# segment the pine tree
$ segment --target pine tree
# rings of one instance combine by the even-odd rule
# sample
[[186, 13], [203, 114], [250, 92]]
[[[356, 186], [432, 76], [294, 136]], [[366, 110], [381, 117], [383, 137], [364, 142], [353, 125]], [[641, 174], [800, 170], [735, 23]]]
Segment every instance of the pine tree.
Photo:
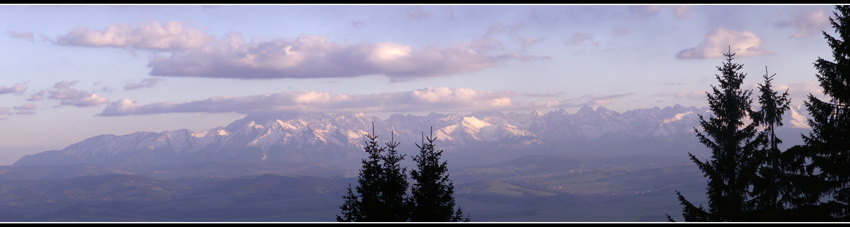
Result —
[[391, 141], [386, 143], [387, 153], [382, 156], [384, 176], [383, 177], [384, 181], [381, 190], [382, 213], [387, 217], [387, 221], [398, 222], [403, 222], [408, 221], [409, 215], [409, 207], [407, 203], [406, 193], [408, 189], [407, 174], [407, 169], [400, 166], [400, 161], [404, 160], [404, 155], [399, 155], [396, 149], [400, 143], [395, 141], [391, 136]]
[[345, 199], [344, 203], [340, 207], [342, 214], [335, 217], [338, 222], [354, 222], [362, 219], [362, 215], [360, 212], [360, 204], [359, 197], [353, 193], [350, 183], [347, 189], [347, 194], [343, 198]]
[[383, 158], [381, 155], [385, 148], [379, 146], [374, 130], [374, 122], [373, 124], [373, 133], [364, 135], [368, 138], [364, 151], [369, 154], [368, 158], [362, 160], [362, 168], [359, 173], [358, 184], [356, 188], [357, 195], [353, 194], [349, 185], [347, 195], [343, 197], [345, 200], [344, 204], [340, 206], [341, 210], [342, 216], [337, 215], [337, 221], [352, 222], [367, 222], [390, 221], [384, 212], [384, 204], [382, 203], [381, 192], [384, 181], [384, 170], [381, 163]]
[[820, 58], [813, 64], [818, 71], [817, 77], [824, 94], [829, 97], [829, 101], [823, 101], [810, 94], [805, 104], [812, 117], [809, 121], [812, 131], [808, 136], [803, 136], [809, 153], [807, 157], [811, 159], [810, 169], [817, 169], [815, 176], [823, 181], [823, 189], [808, 197], [826, 196], [830, 199], [820, 207], [830, 207], [830, 215], [839, 220], [847, 220], [850, 213], [850, 162], [850, 107], [847, 106], [850, 102], [850, 43], [846, 42], [850, 37], [850, 6], [835, 6], [834, 17], [830, 17], [830, 22], [838, 37], [834, 37], [823, 31], [825, 38], [833, 51], [833, 62]]
[[412, 188], [412, 197], [410, 202], [411, 208], [411, 216], [410, 220], [416, 222], [448, 222], [469, 221], [469, 218], [464, 218], [462, 209], [455, 210], [455, 201], [453, 197], [453, 184], [449, 177], [446, 161], [440, 161], [442, 150], [436, 152], [433, 143], [437, 138], [433, 136], [425, 137], [423, 132], [423, 139], [422, 144], [415, 144], [420, 150], [420, 154], [413, 158], [417, 165], [418, 170], [411, 171], [411, 177], [415, 182]]
[[778, 146], [782, 142], [776, 135], [776, 127], [783, 125], [782, 120], [782, 116], [786, 110], [790, 109], [789, 105], [790, 101], [787, 90], [780, 96], [772, 87], [772, 80], [775, 75], [769, 75], [765, 66], [764, 84], [759, 84], [758, 86], [760, 93], [759, 100], [760, 110], [752, 113], [751, 115], [755, 123], [761, 126], [764, 130], [759, 134], [762, 139], [762, 147], [757, 154], [757, 158], [760, 163], [753, 189], [753, 197], [755, 209], [759, 210], [758, 219], [764, 221], [777, 221], [785, 218], [781, 213], [785, 207], [782, 201], [790, 195], [786, 193], [790, 184], [786, 175], [786, 169], [782, 159], [782, 153]]
[[703, 132], [696, 129], [698, 140], [712, 150], [712, 159], [704, 162], [689, 153], [691, 160], [695, 162], [708, 179], [708, 189], [709, 206], [707, 211], [701, 207], [695, 207], [677, 192], [679, 199], [683, 206], [683, 215], [687, 221], [746, 221], [748, 217], [746, 213], [753, 209], [748, 198], [758, 162], [754, 157], [756, 146], [759, 142], [753, 140], [756, 135], [756, 129], [755, 124], [745, 124], [744, 120], [751, 111], [752, 101], [749, 97], [752, 91], [740, 89], [746, 74], [738, 72], [744, 65], [732, 63], [734, 54], [729, 49], [729, 53], [724, 54], [726, 61], [722, 66], [717, 68], [723, 75], [715, 75], [721, 86], [712, 86], [713, 93], [707, 93], [708, 101], [714, 116], [707, 120], [701, 115], [699, 117]]

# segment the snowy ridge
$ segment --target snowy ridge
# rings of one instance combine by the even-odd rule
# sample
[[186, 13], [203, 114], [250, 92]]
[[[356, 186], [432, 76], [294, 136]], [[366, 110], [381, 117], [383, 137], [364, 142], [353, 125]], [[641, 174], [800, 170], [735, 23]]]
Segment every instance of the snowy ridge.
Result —
[[[571, 114], [562, 109], [545, 113], [534, 111], [528, 113], [476, 112], [467, 115], [431, 113], [425, 116], [394, 114], [385, 120], [359, 113], [292, 113], [249, 115], [226, 126], [193, 132], [185, 129], [155, 133], [151, 132], [138, 132], [122, 136], [108, 135], [96, 136], [57, 151], [49, 151], [24, 157], [14, 165], [91, 163], [128, 164], [139, 164], [151, 162], [171, 162], [212, 160], [285, 161], [346, 160], [360, 157], [366, 134], [372, 132], [372, 123], [381, 143], [388, 141], [391, 133], [394, 140], [410, 145], [420, 142], [423, 134], [428, 135], [432, 129], [442, 147], [449, 152], [475, 152], [475, 147], [489, 144], [508, 149], [521, 150], [544, 146], [586, 147], [601, 143], [608, 143], [637, 138], [655, 138], [661, 141], [671, 141], [674, 136], [686, 134], [690, 138], [693, 134], [693, 128], [698, 126], [699, 115], [710, 116], [708, 109], [676, 105], [672, 107], [633, 110], [620, 113], [602, 107], [594, 108], [586, 106]], [[805, 125], [805, 116], [800, 106], [791, 110], [784, 119], [787, 125], [796, 128]]]

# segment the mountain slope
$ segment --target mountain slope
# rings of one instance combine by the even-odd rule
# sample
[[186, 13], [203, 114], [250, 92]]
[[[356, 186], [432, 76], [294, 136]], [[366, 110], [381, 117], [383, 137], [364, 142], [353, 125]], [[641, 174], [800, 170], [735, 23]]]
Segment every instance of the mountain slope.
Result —
[[[469, 159], [491, 163], [537, 152], [566, 152], [581, 155], [616, 155], [640, 153], [683, 153], [702, 148], [693, 137], [699, 115], [709, 116], [708, 108], [677, 106], [634, 110], [621, 113], [601, 107], [595, 108], [584, 106], [573, 114], [562, 109], [543, 114], [535, 111], [529, 113], [475, 112], [469, 115], [432, 113], [425, 116], [394, 114], [384, 120], [361, 113], [286, 113], [249, 115], [226, 126], [194, 132], [185, 129], [161, 132], [138, 132], [122, 136], [103, 135], [90, 138], [62, 149], [28, 155], [16, 162], [15, 166], [87, 164], [110, 165], [142, 165], [213, 161], [270, 162], [307, 162], [356, 167], [365, 155], [362, 151], [366, 133], [372, 133], [372, 125], [381, 142], [387, 142], [392, 133], [393, 139], [402, 143], [402, 153], [413, 149], [415, 143], [421, 143], [423, 134], [427, 135], [432, 128], [440, 150], [445, 150], [445, 157]], [[799, 121], [807, 116], [802, 109], [790, 110], [785, 120], [790, 127], [783, 127], [779, 130], [791, 129], [806, 130]]]

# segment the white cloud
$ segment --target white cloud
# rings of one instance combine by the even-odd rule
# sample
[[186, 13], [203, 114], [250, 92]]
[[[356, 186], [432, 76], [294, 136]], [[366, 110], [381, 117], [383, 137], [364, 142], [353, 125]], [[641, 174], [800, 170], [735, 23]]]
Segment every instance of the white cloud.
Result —
[[147, 78], [140, 81], [142, 82], [136, 83], [129, 83], [124, 86], [124, 91], [131, 90], [145, 88], [149, 88], [154, 87], [157, 83], [161, 81], [161, 79], [157, 78]]
[[9, 87], [3, 86], [5, 85], [0, 85], [0, 95], [5, 94], [13, 93], [17, 94], [21, 94], [28, 89], [22, 84], [24, 83], [18, 83], [13, 86]]
[[[427, 46], [415, 47], [392, 42], [347, 44], [330, 41], [327, 37], [306, 34], [293, 38], [280, 38], [267, 41], [245, 41], [239, 33], [233, 32], [218, 40], [196, 28], [183, 26], [181, 22], [174, 21], [163, 24], [154, 21], [135, 25], [123, 24], [112, 24], [101, 30], [92, 30], [82, 27], [76, 29], [52, 42], [62, 45], [97, 47], [123, 47], [140, 48], [161, 51], [170, 51], [170, 55], [157, 55], [147, 64], [151, 69], [150, 75], [159, 76], [255, 79], [288, 78], [322, 78], [351, 77], [371, 75], [386, 75], [392, 82], [413, 80], [417, 78], [444, 76], [469, 72], [491, 67], [509, 60], [531, 60], [548, 58], [528, 55], [506, 54], [495, 56], [486, 52], [493, 47], [502, 45], [499, 40], [486, 35], [481, 39], [448, 47]], [[492, 27], [488, 33], [505, 32], [516, 35], [523, 26], [521, 22], [514, 25]], [[535, 39], [522, 39], [520, 43], [525, 47], [541, 41], [543, 37]], [[419, 8], [411, 14], [419, 18], [426, 18], [429, 14]], [[127, 89], [141, 88], [144, 84], [128, 85]], [[362, 23], [355, 23], [351, 25], [357, 27]]]
[[443, 76], [473, 71], [494, 66], [503, 59], [480, 52], [466, 45], [458, 45], [450, 48], [432, 47], [415, 48], [397, 43], [357, 44], [352, 45], [348, 44], [331, 42], [324, 36], [303, 35], [293, 39], [277, 39], [265, 42], [251, 43], [244, 42], [238, 33], [230, 33], [227, 38], [205, 47], [177, 52], [169, 57], [158, 56], [147, 65], [152, 68], [151, 74], [157, 76], [235, 78], [245, 79], [353, 77], [357, 76], [382, 74], [390, 77], [391, 81], [403, 81], [421, 77]]
[[794, 7], [788, 14], [789, 19], [777, 21], [774, 25], [780, 28], [790, 27], [794, 29], [795, 33], [790, 36], [790, 38], [803, 38], [819, 34], [830, 26], [828, 10], [825, 8], [818, 9], [811, 11], [807, 11], [799, 7]]
[[[0, 107], [0, 115], [3, 115], [9, 112], [10, 110], [10, 108], [6, 107]], [[4, 117], [3, 119], [5, 119]]]
[[207, 99], [181, 103], [163, 102], [141, 105], [132, 100], [122, 99], [111, 103], [98, 115], [107, 116], [141, 115], [150, 114], [186, 112], [220, 113], [225, 112], [247, 113], [262, 112], [289, 111], [352, 111], [377, 112], [453, 111], [490, 110], [507, 110], [558, 106], [559, 102], [521, 102], [512, 100], [516, 93], [508, 91], [489, 92], [463, 88], [431, 87], [407, 92], [395, 92], [363, 95], [335, 94], [324, 92], [308, 91], [237, 97], [215, 97]]
[[761, 44], [761, 39], [752, 32], [748, 31], [736, 31], [723, 28], [719, 28], [706, 34], [705, 39], [699, 46], [680, 51], [675, 57], [679, 59], [699, 59], [723, 57], [723, 54], [728, 52], [731, 46], [731, 52], [737, 57], [759, 56], [773, 54], [774, 52], [762, 49], [759, 45]]
[[90, 30], [84, 27], [80, 27], [72, 31], [65, 35], [58, 37], [56, 42], [61, 45], [96, 47], [128, 47], [161, 50], [171, 50], [201, 47], [214, 38], [197, 28], [188, 27], [184, 27], [182, 22], [173, 21], [164, 24], [154, 21], [147, 23], [140, 23], [135, 25], [123, 24], [113, 24], [100, 31], [96, 30]]

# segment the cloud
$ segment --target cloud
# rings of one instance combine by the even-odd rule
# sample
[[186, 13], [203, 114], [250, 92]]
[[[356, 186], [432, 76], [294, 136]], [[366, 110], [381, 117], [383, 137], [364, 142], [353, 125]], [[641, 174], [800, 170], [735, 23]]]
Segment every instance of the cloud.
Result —
[[468, 45], [458, 45], [450, 48], [432, 47], [425, 47], [417, 49], [401, 44], [389, 42], [372, 44], [344, 44], [331, 42], [324, 36], [303, 35], [293, 39], [279, 39], [256, 43], [245, 43], [238, 33], [230, 33], [227, 38], [205, 47], [177, 52], [168, 57], [157, 56], [147, 65], [152, 68], [151, 75], [159, 76], [255, 79], [290, 78], [321, 78], [350, 77], [382, 74], [390, 77], [391, 81], [405, 81], [420, 77], [434, 77], [469, 72], [494, 66], [504, 60], [478, 51]]
[[84, 27], [80, 27], [62, 36], [58, 37], [56, 42], [60, 45], [94, 47], [129, 47], [145, 49], [162, 50], [172, 50], [201, 47], [208, 42], [215, 38], [210, 35], [206, 34], [198, 28], [188, 27], [184, 27], [182, 23], [175, 21], [169, 22], [163, 25], [155, 21], [147, 23], [140, 23], [135, 25], [123, 24], [113, 24], [108, 26], [102, 30], [90, 30]]
[[679, 59], [702, 59], [723, 57], [723, 54], [728, 52], [731, 45], [731, 52], [738, 57], [759, 56], [773, 54], [774, 52], [762, 49], [758, 46], [761, 44], [761, 39], [752, 32], [748, 31], [736, 31], [723, 28], [719, 28], [706, 34], [703, 43], [696, 47], [682, 50], [675, 57]]
[[[6, 107], [0, 107], [0, 115], [2, 115], [7, 114], [10, 110], [10, 108]], [[4, 119], [6, 118], [1, 118]]]
[[587, 106], [603, 106], [611, 103], [616, 100], [631, 96], [637, 94], [633, 92], [624, 93], [607, 95], [585, 95], [578, 98], [573, 98], [557, 101], [551, 101], [531, 102], [538, 105], [543, 105], [545, 102], [545, 107], [550, 108], [567, 108]]
[[[414, 47], [393, 42], [348, 44], [330, 41], [327, 37], [306, 34], [293, 38], [279, 38], [266, 41], [244, 41], [240, 33], [232, 32], [218, 40], [197, 28], [184, 26], [181, 22], [174, 21], [163, 24], [152, 22], [134, 25], [124, 24], [113, 24], [100, 31], [80, 27], [50, 42], [70, 46], [138, 48], [159, 51], [169, 51], [169, 55], [158, 55], [150, 60], [147, 66], [151, 68], [150, 75], [157, 76], [254, 79], [295, 78], [331, 78], [376, 75], [385, 75], [393, 82], [413, 80], [417, 78], [444, 76], [470, 72], [495, 66], [505, 61], [547, 59], [547, 57], [513, 54], [493, 55], [486, 53], [492, 47], [502, 45], [499, 40], [487, 37], [468, 43], [462, 43], [447, 47], [430, 46]], [[522, 23], [509, 26], [496, 26], [492, 32], [507, 32], [515, 35], [522, 27]], [[430, 14], [419, 8], [411, 14], [425, 19]], [[521, 42], [524, 47], [541, 41], [543, 37], [535, 39], [525, 39]], [[363, 25], [356, 22], [351, 25], [357, 27]]]
[[[693, 90], [694, 91], [686, 92], [662, 92], [654, 94], [651, 95], [654, 97], [661, 97], [665, 99], [668, 99], [672, 97], [672, 98], [676, 100], [685, 99], [695, 101], [703, 101], [707, 100], [706, 93], [705, 91]], [[657, 101], [662, 103], [662, 100]]]
[[43, 100], [44, 96], [47, 91], [48, 90], [40, 90], [40, 91], [31, 95], [30, 98], [26, 99], [29, 101], [36, 101]]
[[600, 105], [605, 105], [610, 103], [614, 100], [634, 95], [636, 93], [632, 92], [628, 92], [630, 93], [625, 93], [609, 95], [596, 96], [592, 96], [588, 102], [585, 104]]
[[65, 89], [69, 88], [74, 85], [80, 82], [78, 80], [72, 81], [63, 80], [54, 84], [53, 88], [56, 89]]
[[828, 13], [827, 9], [823, 8], [812, 11], [805, 11], [797, 7], [786, 15], [791, 18], [778, 21], [773, 25], [780, 28], [790, 27], [794, 29], [795, 33], [788, 37], [791, 38], [802, 38], [809, 37], [813, 35], [820, 34], [822, 31], [830, 26]]
[[333, 94], [325, 92], [307, 91], [279, 93], [263, 95], [236, 97], [213, 97], [207, 99], [180, 103], [170, 102], [162, 102], [143, 105], [127, 99], [122, 99], [111, 103], [98, 115], [103, 116], [114, 116], [137, 115], [169, 113], [222, 113], [227, 112], [246, 113], [288, 111], [301, 111], [306, 112], [317, 111], [324, 112], [347, 111], [378, 112], [456, 111], [487, 110], [508, 110], [558, 106], [560, 102], [519, 102], [511, 99], [516, 94], [509, 91], [486, 92], [463, 88], [430, 87], [407, 92], [395, 92], [359, 95], [341, 94]]
[[35, 110], [37, 109], [37, 105], [32, 103], [28, 103], [21, 106], [12, 107], [17, 110], [19, 110], [14, 114], [23, 115], [31, 115], [35, 114]]
[[533, 97], [558, 97], [562, 95], [564, 93], [562, 92], [556, 92], [552, 93], [523, 93], [522, 96]]
[[669, 7], [673, 10], [674, 16], [679, 19], [684, 19], [686, 20], [691, 18], [694, 11], [694, 8], [691, 6], [667, 6]]
[[26, 39], [30, 41], [34, 41], [33, 34], [32, 32], [18, 33], [20, 32], [11, 31], [7, 31], [8, 35], [13, 38], [24, 39]]
[[17, 94], [21, 94], [28, 89], [22, 84], [24, 83], [18, 83], [13, 86], [9, 87], [3, 86], [5, 85], [0, 85], [0, 95], [5, 94], [13, 93]]
[[525, 48], [532, 45], [542, 41], [545, 39], [542, 37], [540, 37], [536, 39], [532, 38], [528, 37], [530, 38], [523, 39], [522, 43], [522, 47]]
[[598, 46], [599, 44], [598, 42], [594, 41], [592, 35], [585, 33], [574, 33], [566, 43], [568, 45], [579, 45], [584, 42], [587, 41], [593, 45], [594, 46]]
[[[80, 82], [78, 81], [70, 81], [64, 80], [54, 84], [53, 89], [47, 91], [49, 94], [48, 99], [60, 100], [60, 105], [70, 105], [78, 107], [91, 107], [109, 103], [108, 99], [104, 97], [101, 97], [93, 93], [85, 91], [69, 88], [72, 86]], [[34, 101], [43, 99], [41, 90], [39, 93], [33, 95], [29, 100]]]
[[145, 78], [147, 79], [143, 79], [140, 83], [129, 83], [123, 87], [125, 91], [130, 90], [145, 88], [149, 88], [154, 87], [157, 83], [161, 81], [161, 79], [157, 78]]
[[512, 38], [519, 41], [522, 49], [545, 40], [544, 37], [533, 38], [529, 37], [523, 37], [520, 33], [525, 27], [524, 23], [521, 21], [514, 24], [508, 25], [504, 25], [503, 23], [499, 22], [489, 27], [487, 32], [481, 37], [473, 40], [472, 44], [475, 49], [484, 51], [496, 48], [502, 47], [502, 43], [500, 39], [495, 38], [495, 36], [507, 33]]
[[707, 100], [706, 92], [704, 91], [698, 91], [694, 90], [696, 91], [686, 92], [678, 92], [673, 94], [674, 98], [677, 99], [681, 99], [683, 98], [691, 100], [702, 101]]
[[646, 17], [658, 15], [662, 9], [670, 9], [675, 17], [678, 19], [690, 19], [695, 9], [691, 6], [683, 5], [674, 6], [668, 5], [664, 6], [656, 5], [639, 5], [637, 6], [630, 6], [629, 9], [630, 12], [635, 15]]
[[660, 11], [662, 6], [658, 5], [639, 5], [635, 6], [629, 6], [629, 11], [634, 14], [642, 16], [653, 16], [659, 14]]
[[[787, 90], [791, 99], [795, 100], [808, 100], [808, 95], [811, 94], [815, 96], [821, 98], [826, 96], [823, 93], [823, 89], [820, 84], [816, 79], [811, 81], [803, 82], [799, 83], [783, 84], [775, 84], [773, 89], [781, 93]], [[758, 92], [757, 89], [753, 92]], [[763, 83], [762, 81], [758, 83]]]

